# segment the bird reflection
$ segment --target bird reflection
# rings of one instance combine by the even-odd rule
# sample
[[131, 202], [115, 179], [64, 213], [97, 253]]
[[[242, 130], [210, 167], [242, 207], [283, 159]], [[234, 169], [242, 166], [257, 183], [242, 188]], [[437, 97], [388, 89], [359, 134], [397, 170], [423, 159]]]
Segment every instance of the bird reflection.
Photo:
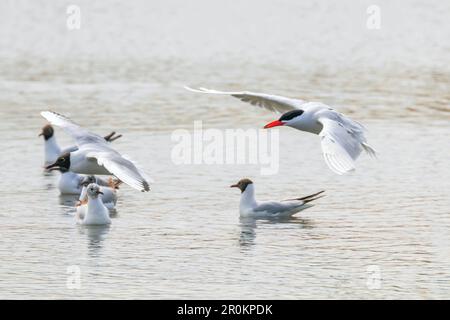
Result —
[[302, 228], [310, 229], [314, 227], [313, 221], [309, 219], [296, 217], [284, 218], [272, 218], [258, 219], [247, 217], [240, 217], [240, 222], [239, 224], [241, 229], [240, 234], [239, 242], [240, 246], [244, 248], [253, 246], [255, 244], [256, 234], [256, 230], [258, 227], [258, 223], [259, 225], [270, 224], [289, 224], [296, 228]]
[[79, 195], [69, 194], [60, 194], [59, 197], [59, 204], [66, 207], [70, 207], [73, 208], [79, 199]]
[[97, 256], [103, 246], [103, 241], [106, 237], [110, 229], [110, 225], [78, 225], [78, 227], [80, 234], [86, 235], [88, 240], [88, 244], [89, 254], [93, 256]]
[[241, 247], [248, 247], [253, 245], [256, 237], [256, 233], [255, 229], [257, 228], [256, 219], [252, 218], [244, 217], [240, 217], [240, 230], [241, 228], [239, 243]]

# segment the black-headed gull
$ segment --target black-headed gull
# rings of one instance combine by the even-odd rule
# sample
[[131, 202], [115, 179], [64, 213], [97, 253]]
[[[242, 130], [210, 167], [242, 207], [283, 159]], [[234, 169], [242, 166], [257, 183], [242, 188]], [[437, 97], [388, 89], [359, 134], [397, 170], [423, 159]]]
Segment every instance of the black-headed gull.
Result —
[[246, 178], [241, 180], [236, 184], [229, 186], [241, 189], [241, 196], [239, 209], [241, 217], [266, 218], [287, 218], [299, 212], [312, 206], [309, 202], [321, 198], [320, 194], [324, 192], [324, 190], [308, 196], [297, 198], [280, 201], [264, 201], [260, 202], [255, 199], [255, 190], [253, 182], [249, 179]]
[[46, 169], [57, 167], [63, 167], [75, 173], [101, 175], [113, 175], [133, 188], [142, 191], [150, 191], [149, 184], [152, 180], [129, 159], [123, 156], [111, 147], [109, 143], [102, 137], [96, 134], [92, 133], [76, 124], [65, 116], [51, 111], [45, 111], [40, 114], [52, 124], [61, 127], [76, 140], [77, 150], [60, 156], [53, 164], [47, 166]]
[[246, 92], [225, 92], [203, 88], [195, 89], [184, 87], [188, 90], [195, 92], [214, 94], [230, 95], [243, 101], [279, 113], [283, 113], [279, 119], [267, 124], [264, 128], [270, 128], [278, 126], [288, 126], [303, 131], [309, 132], [320, 136], [322, 149], [325, 161], [330, 169], [334, 172], [340, 175], [344, 174], [355, 169], [355, 161], [364, 149], [371, 157], [376, 155], [375, 150], [367, 144], [366, 139], [364, 135], [365, 129], [361, 124], [351, 119], [322, 103], [318, 102], [310, 102], [278, 96], [260, 93]]
[[85, 210], [84, 215], [77, 211], [77, 223], [85, 225], [103, 225], [110, 224], [111, 220], [109, 216], [109, 212], [103, 203], [103, 202], [99, 196], [102, 192], [97, 184], [93, 183], [87, 186], [87, 198], [88, 196], [87, 210]]
[[[48, 165], [54, 163], [59, 156], [66, 153], [72, 152], [77, 150], [77, 146], [72, 146], [61, 149], [56, 140], [54, 129], [49, 123], [43, 127], [41, 133], [37, 136], [41, 136], [44, 138], [45, 158], [45, 164]], [[121, 134], [117, 135], [114, 131], [103, 138], [107, 141], [111, 142], [123, 136]]]

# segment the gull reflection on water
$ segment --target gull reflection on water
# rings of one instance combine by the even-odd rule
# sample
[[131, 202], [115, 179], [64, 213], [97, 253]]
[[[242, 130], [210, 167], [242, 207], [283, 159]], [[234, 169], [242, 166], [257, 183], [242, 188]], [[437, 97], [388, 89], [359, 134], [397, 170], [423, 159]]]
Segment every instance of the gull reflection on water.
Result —
[[93, 256], [98, 256], [100, 249], [104, 246], [102, 244], [110, 230], [110, 225], [78, 225], [78, 229], [81, 235], [87, 235], [89, 254]]
[[292, 228], [296, 228], [303, 229], [303, 228], [310, 229], [314, 227], [313, 221], [309, 219], [297, 217], [283, 218], [268, 218], [260, 219], [248, 217], [240, 217], [240, 221], [239, 225], [241, 230], [240, 232], [239, 243], [241, 247], [250, 247], [254, 245], [256, 237], [256, 230], [258, 227], [258, 225], [273, 224], [288, 224], [292, 225]]
[[76, 203], [79, 199], [79, 195], [73, 194], [60, 194], [59, 197], [59, 203], [61, 206], [74, 208]]

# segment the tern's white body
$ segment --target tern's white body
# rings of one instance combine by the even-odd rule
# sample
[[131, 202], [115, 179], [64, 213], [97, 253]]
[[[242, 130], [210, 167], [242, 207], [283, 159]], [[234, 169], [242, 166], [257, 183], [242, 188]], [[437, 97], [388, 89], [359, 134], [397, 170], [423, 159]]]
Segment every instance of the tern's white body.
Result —
[[249, 184], [241, 195], [239, 209], [241, 217], [266, 218], [286, 218], [312, 206], [311, 204], [307, 204], [302, 200], [276, 201], [268, 201], [258, 202], [255, 197], [254, 184]]
[[84, 176], [78, 174], [73, 172], [68, 171], [68, 172], [61, 173], [61, 174], [58, 185], [59, 190], [61, 194], [71, 194], [78, 195], [80, 194], [82, 190], [81, 181], [82, 181]]

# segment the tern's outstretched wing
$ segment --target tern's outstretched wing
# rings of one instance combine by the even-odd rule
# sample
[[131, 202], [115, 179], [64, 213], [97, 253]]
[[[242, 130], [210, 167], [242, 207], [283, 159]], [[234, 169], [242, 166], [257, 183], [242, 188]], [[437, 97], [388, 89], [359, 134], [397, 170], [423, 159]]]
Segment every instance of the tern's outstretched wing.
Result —
[[324, 126], [322, 130], [319, 134], [321, 141], [322, 149], [325, 161], [331, 170], [340, 175], [344, 174], [355, 169], [355, 161], [358, 157], [364, 148], [369, 153], [375, 154], [374, 150], [372, 149], [366, 144], [364, 136], [363, 129], [355, 126], [351, 127], [348, 122], [349, 120], [344, 121], [338, 117], [334, 119], [327, 117], [321, 117], [317, 120]]
[[215, 94], [230, 95], [239, 99], [242, 101], [276, 112], [281, 113], [296, 109], [299, 109], [302, 104], [307, 102], [299, 99], [293, 99], [280, 96], [273, 95], [261, 93], [255, 93], [246, 91], [240, 92], [225, 92], [203, 88], [195, 89], [185, 86], [185, 90], [186, 89], [193, 92], [205, 93], [210, 94]]

